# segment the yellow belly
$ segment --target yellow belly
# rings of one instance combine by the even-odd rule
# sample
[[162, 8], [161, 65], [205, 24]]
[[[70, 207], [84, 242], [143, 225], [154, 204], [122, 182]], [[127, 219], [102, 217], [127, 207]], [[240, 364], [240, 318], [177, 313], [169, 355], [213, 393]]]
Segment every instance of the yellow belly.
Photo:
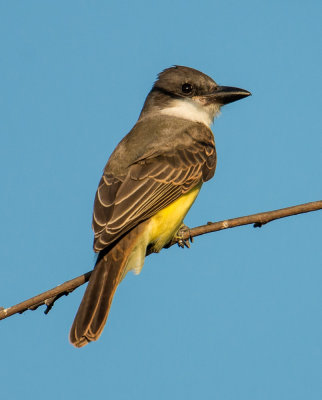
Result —
[[151, 218], [147, 227], [140, 237], [137, 238], [137, 242], [128, 258], [122, 274], [122, 280], [129, 270], [133, 270], [134, 274], [139, 274], [143, 266], [148, 246], [152, 252], [159, 252], [174, 236], [182, 224], [183, 220], [196, 198], [202, 185], [200, 184], [165, 208], [161, 210]]
[[165, 208], [161, 210], [151, 218], [149, 226], [149, 236], [148, 243], [152, 245], [152, 250], [155, 252], [159, 252], [174, 236], [182, 224], [183, 220], [196, 198], [202, 185], [200, 184], [185, 194]]

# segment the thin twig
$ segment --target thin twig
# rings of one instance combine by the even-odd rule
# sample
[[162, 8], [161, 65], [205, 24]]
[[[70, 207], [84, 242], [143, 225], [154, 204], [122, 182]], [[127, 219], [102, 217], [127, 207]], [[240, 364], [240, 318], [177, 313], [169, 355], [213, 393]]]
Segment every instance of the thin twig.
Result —
[[[322, 209], [322, 200], [319, 201], [311, 202], [272, 211], [264, 212], [236, 218], [215, 222], [209, 222], [205, 225], [200, 226], [190, 229], [190, 235], [189, 236], [189, 232], [183, 234], [183, 239], [188, 239], [189, 237], [194, 237], [213, 232], [219, 231], [221, 230], [250, 224], [254, 224], [254, 228], [259, 227], [272, 221], [278, 219], [288, 217], [294, 215], [315, 211]], [[174, 241], [171, 245], [175, 244], [178, 241]]]
[[33, 310], [37, 309], [40, 305], [47, 305], [47, 308], [44, 313], [48, 313], [48, 308], [51, 309], [55, 301], [60, 297], [64, 295], [68, 295], [70, 293], [78, 287], [82, 285], [88, 281], [92, 271], [90, 271], [84, 274], [55, 287], [55, 288], [49, 290], [27, 300], [8, 308], [0, 308], [0, 320], [8, 317], [17, 313], [22, 313], [27, 310]]
[[[244, 225], [254, 224], [254, 227], [260, 227], [265, 224], [274, 220], [287, 217], [294, 215], [315, 211], [322, 209], [322, 200], [271, 211], [259, 213], [212, 223], [211, 221], [204, 225], [183, 231], [180, 240], [188, 240], [194, 237], [213, 232]], [[8, 317], [17, 313], [22, 313], [27, 310], [34, 310], [43, 305], [48, 305], [44, 313], [48, 313], [53, 306], [56, 300], [65, 295], [67, 295], [88, 281], [92, 271], [90, 271], [84, 274], [66, 282], [54, 288], [29, 299], [13, 306], [8, 308], [0, 308], [0, 320]], [[176, 239], [170, 243], [169, 247], [177, 243], [180, 239]]]

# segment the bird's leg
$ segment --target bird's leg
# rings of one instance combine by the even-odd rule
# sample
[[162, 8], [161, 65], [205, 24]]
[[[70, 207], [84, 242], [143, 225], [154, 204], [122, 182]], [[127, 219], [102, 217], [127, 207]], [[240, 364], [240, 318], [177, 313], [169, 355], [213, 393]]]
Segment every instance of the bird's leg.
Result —
[[[189, 227], [182, 223], [180, 227], [176, 233], [173, 238], [173, 241], [176, 241], [179, 247], [183, 248], [185, 247], [190, 248], [190, 242], [192, 243], [193, 241], [193, 237], [190, 236], [190, 231]], [[188, 232], [189, 237], [185, 239], [183, 237], [187, 235]]]

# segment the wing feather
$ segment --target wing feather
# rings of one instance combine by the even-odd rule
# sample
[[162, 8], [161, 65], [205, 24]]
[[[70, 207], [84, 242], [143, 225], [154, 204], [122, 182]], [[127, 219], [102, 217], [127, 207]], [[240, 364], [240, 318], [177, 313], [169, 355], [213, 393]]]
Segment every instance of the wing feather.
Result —
[[94, 251], [100, 251], [141, 222], [151, 217], [197, 185], [209, 179], [213, 176], [216, 164], [216, 154], [213, 140], [206, 143], [195, 142], [194, 146], [187, 148], [181, 147], [162, 154], [150, 154], [129, 166], [125, 177], [118, 178], [109, 171], [105, 171], [98, 188], [95, 200], [93, 218], [93, 227], [95, 235], [94, 242]]

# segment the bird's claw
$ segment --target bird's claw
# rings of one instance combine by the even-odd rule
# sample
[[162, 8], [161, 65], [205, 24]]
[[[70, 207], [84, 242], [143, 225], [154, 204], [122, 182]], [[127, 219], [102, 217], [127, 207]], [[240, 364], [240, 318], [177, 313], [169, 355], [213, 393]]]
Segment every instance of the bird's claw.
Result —
[[[184, 248], [186, 247], [189, 248], [192, 246], [189, 244], [193, 242], [193, 237], [190, 236], [190, 229], [184, 224], [183, 223], [177, 232], [174, 238], [176, 240], [179, 247]], [[189, 235], [188, 238], [184, 238], [184, 236], [186, 237], [188, 232]]]

